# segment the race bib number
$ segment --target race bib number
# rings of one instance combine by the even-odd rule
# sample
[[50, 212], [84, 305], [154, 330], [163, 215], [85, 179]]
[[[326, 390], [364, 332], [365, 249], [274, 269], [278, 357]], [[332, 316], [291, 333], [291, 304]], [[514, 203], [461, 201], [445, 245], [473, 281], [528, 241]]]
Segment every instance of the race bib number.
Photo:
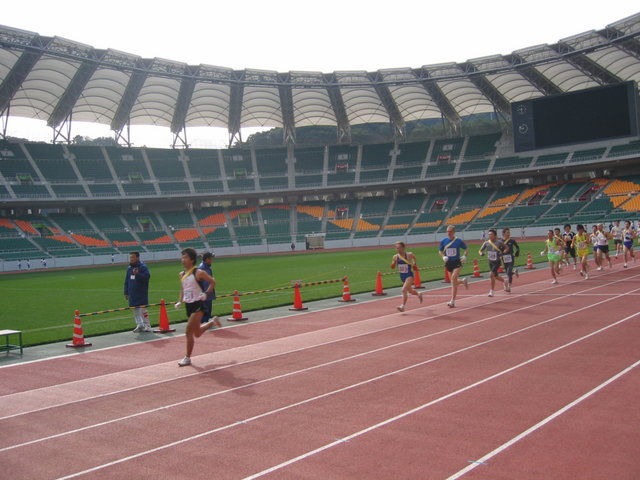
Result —
[[585, 242], [578, 242], [578, 249], [583, 249], [587, 248], [587, 246]]
[[445, 251], [445, 255], [449, 257], [456, 257], [457, 255], [457, 248], [447, 248]]
[[498, 257], [497, 252], [495, 251], [489, 251], [488, 253], [488, 257], [489, 261], [497, 261]]
[[398, 271], [403, 274], [409, 272], [409, 265], [405, 264], [399, 264], [398, 267]]
[[504, 255], [503, 258], [504, 263], [512, 263], [513, 261], [512, 255], [508, 254], [506, 255]]
[[188, 303], [192, 303], [194, 300], [193, 295], [191, 291], [185, 291], [183, 297], [184, 295], [184, 302]]

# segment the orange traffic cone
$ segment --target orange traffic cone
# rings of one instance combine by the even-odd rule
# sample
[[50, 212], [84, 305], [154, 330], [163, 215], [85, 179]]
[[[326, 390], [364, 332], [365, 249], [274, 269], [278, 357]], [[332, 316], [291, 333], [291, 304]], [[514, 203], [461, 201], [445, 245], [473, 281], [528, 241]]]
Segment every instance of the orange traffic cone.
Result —
[[414, 272], [414, 286], [413, 284], [414, 289], [420, 289], [425, 288], [421, 285], [421, 281], [418, 267], [416, 265]]
[[445, 266], [444, 268], [444, 276], [443, 283], [451, 283], [449, 272]]
[[302, 300], [298, 283], [296, 283], [294, 287], [294, 300], [293, 307], [288, 310], [295, 311], [299, 311], [308, 310], [308, 308], [303, 306], [302, 301]]
[[164, 299], [161, 299], [160, 314], [158, 329], [153, 330], [154, 333], [166, 333], [175, 332], [175, 328], [170, 328], [168, 316]]
[[526, 269], [535, 269], [535, 265], [534, 267], [532, 260], [532, 256], [531, 253], [528, 253], [527, 256], [527, 262]]
[[379, 270], [377, 273], [375, 291], [372, 295], [373, 296], [381, 296], [388, 295], [383, 290], [381, 273]]
[[473, 272], [473, 277], [480, 278], [478, 277], [482, 277], [482, 276], [479, 270], [478, 259], [474, 259]]
[[75, 312], [74, 322], [73, 339], [71, 344], [67, 344], [66, 347], [71, 348], [76, 348], [89, 346], [93, 345], [84, 341], [83, 331], [80, 317], [80, 313], [77, 309]]
[[235, 290], [234, 293], [233, 311], [231, 317], [227, 318], [228, 321], [244, 321], [249, 319], [243, 316], [241, 309], [239, 298], [239, 294], [237, 290]]
[[343, 293], [342, 298], [337, 301], [342, 302], [352, 302], [356, 300], [357, 299], [352, 298], [350, 292], [349, 288], [348, 279], [349, 278], [345, 277], [343, 287]]

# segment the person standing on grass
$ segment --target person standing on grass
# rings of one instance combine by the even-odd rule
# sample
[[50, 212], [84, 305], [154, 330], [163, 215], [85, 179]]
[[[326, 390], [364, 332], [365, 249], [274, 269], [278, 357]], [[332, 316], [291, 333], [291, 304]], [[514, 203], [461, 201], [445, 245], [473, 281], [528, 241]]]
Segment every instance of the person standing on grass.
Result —
[[148, 291], [150, 278], [151, 274], [146, 265], [141, 261], [139, 252], [130, 252], [129, 258], [130, 262], [125, 276], [124, 285], [124, 295], [130, 307], [134, 307], [134, 317], [136, 325], [133, 333], [148, 332], [152, 331], [150, 326], [148, 314], [146, 307], [149, 303], [148, 298]]
[[627, 268], [628, 258], [631, 257], [634, 263], [636, 261], [635, 257], [635, 253], [633, 247], [633, 239], [638, 235], [631, 227], [631, 221], [625, 221], [625, 226], [622, 231], [622, 235], [624, 254], [624, 268]]
[[465, 242], [455, 236], [456, 228], [452, 224], [447, 227], [447, 236], [440, 242], [439, 251], [442, 258], [445, 263], [445, 267], [450, 274], [450, 278], [452, 290], [451, 300], [446, 304], [451, 308], [455, 308], [455, 302], [459, 285], [463, 285], [468, 289], [468, 278], [459, 279], [459, 276], [462, 264], [466, 259], [468, 248]]
[[586, 233], [585, 228], [582, 224], [577, 224], [577, 234], [573, 237], [572, 244], [572, 248], [576, 251], [577, 255], [580, 259], [581, 267], [580, 275], [587, 279], [589, 278], [588, 272], [589, 270], [588, 260], [589, 250], [589, 241]]
[[562, 259], [561, 254], [564, 248], [563, 242], [560, 238], [556, 237], [553, 230], [549, 230], [547, 238], [545, 242], [545, 249], [541, 252], [541, 256], [547, 256], [550, 267], [553, 280], [552, 280], [551, 284], [558, 284], [557, 276], [560, 274], [560, 269], [559, 265]]
[[[212, 302], [216, 299], [215, 288], [212, 291], [203, 302], [205, 309], [205, 311], [200, 322], [203, 324], [208, 322], [212, 316]], [[211, 267], [213, 259], [215, 255], [210, 252], [205, 252], [202, 256], [202, 261], [198, 268], [198, 269], [202, 270], [215, 280]], [[207, 291], [209, 287], [209, 283], [206, 280], [198, 282], [203, 291]]]
[[490, 290], [488, 296], [493, 298], [494, 294], [495, 284], [497, 280], [502, 281], [504, 290], [508, 292], [511, 290], [508, 285], [508, 281], [499, 275], [499, 269], [502, 263], [501, 254], [503, 246], [502, 241], [497, 239], [497, 230], [493, 229], [489, 229], [488, 238], [481, 246], [479, 250], [479, 255], [483, 256], [486, 250], [490, 272]]
[[416, 258], [412, 252], [407, 252], [405, 243], [400, 241], [395, 243], [396, 253], [392, 259], [391, 268], [395, 269], [397, 266], [401, 281], [403, 283], [402, 290], [402, 294], [403, 300], [401, 305], [397, 307], [398, 311], [404, 312], [409, 293], [418, 297], [420, 303], [424, 302], [423, 301], [422, 293], [417, 292], [414, 288], [414, 269], [417, 269]]
[[519, 257], [520, 251], [519, 245], [516, 240], [510, 237], [510, 229], [505, 227], [502, 231], [502, 240], [503, 244], [502, 249], [502, 260], [507, 278], [506, 291], [511, 292], [511, 286], [514, 272], [517, 278], [520, 276], [516, 267], [514, 270], [515, 258]]
[[[200, 323], [202, 317], [205, 312], [204, 302], [213, 291], [215, 284], [215, 280], [207, 273], [203, 270], [196, 268], [197, 253], [193, 248], [187, 248], [182, 251], [181, 261], [184, 269], [179, 275], [181, 283], [180, 296], [174, 307], [179, 308], [181, 303], [185, 303], [188, 320], [185, 334], [186, 338], [186, 355], [182, 360], [178, 362], [179, 367], [186, 366], [191, 364], [191, 356], [194, 347], [195, 339], [200, 337], [203, 333], [213, 326], [222, 327], [218, 317], [214, 316], [210, 321], [204, 324]], [[204, 281], [208, 282], [207, 290], [203, 291], [199, 283]]]

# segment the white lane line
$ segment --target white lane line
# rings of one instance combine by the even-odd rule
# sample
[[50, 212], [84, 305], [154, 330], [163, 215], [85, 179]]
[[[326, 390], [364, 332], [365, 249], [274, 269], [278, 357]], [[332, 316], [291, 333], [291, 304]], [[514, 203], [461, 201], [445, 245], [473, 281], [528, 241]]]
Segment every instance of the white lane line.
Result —
[[450, 476], [447, 480], [455, 480], [459, 478], [474, 469], [480, 464], [487, 465], [487, 461], [499, 454], [516, 443], [549, 423], [575, 406], [582, 402], [631, 371], [640, 365], [640, 359], [634, 363], [583, 395], [572, 402], [571, 402], [539, 422], [510, 440], [506, 442], [463, 469]]
[[[550, 355], [620, 324], [634, 317], [640, 315], [640, 313], [635, 313], [616, 322], [570, 342], [493, 375], [427, 403], [354, 433], [341, 439], [322, 446], [257, 473], [244, 478], [244, 480], [252, 480], [281, 469], [287, 466], [310, 457], [316, 454], [347, 441], [365, 434], [411, 415], [443, 401], [451, 398], [520, 368]], [[484, 457], [478, 461], [484, 461]]]
[[[189, 437], [182, 439], [103, 464], [60, 478], [65, 479], [73, 478], [169, 448], [212, 434], [276, 414], [321, 399], [340, 393], [431, 363], [516, 334], [536, 327], [537, 324], [489, 340], [412, 365], [319, 395], [238, 421]], [[279, 469], [320, 452], [393, 422], [469, 390], [554, 353], [603, 332], [628, 320], [640, 314], [636, 313], [558, 347], [455, 391], [408, 411], [316, 449], [246, 478], [256, 478]], [[539, 324], [547, 323], [592, 307], [589, 306], [548, 319]], [[605, 303], [611, 300], [605, 300], [597, 304]]]

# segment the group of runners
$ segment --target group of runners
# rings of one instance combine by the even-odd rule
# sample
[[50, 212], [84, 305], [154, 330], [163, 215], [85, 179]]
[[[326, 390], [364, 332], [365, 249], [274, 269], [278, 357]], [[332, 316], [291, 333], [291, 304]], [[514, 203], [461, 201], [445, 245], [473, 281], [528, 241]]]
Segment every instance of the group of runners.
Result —
[[[569, 267], [573, 262], [573, 269], [577, 270], [580, 264], [579, 274], [585, 279], [589, 279], [589, 254], [593, 253], [597, 270], [602, 270], [606, 263], [612, 268], [612, 260], [609, 251], [609, 241], [613, 239], [616, 250], [615, 255], [623, 255], [625, 269], [630, 261], [635, 262], [635, 253], [632, 245], [637, 234], [630, 221], [625, 221], [624, 226], [620, 226], [620, 221], [616, 221], [607, 232], [602, 223], [592, 226], [592, 232], [588, 235], [584, 225], [578, 224], [575, 233], [569, 224], [564, 225], [564, 232], [559, 228], [549, 229], [541, 255], [547, 257], [553, 284], [557, 284], [560, 273], [563, 266]], [[520, 276], [514, 262], [520, 254], [520, 247], [517, 241], [511, 237], [510, 228], [503, 228], [500, 238], [496, 229], [489, 229], [487, 238], [483, 240], [478, 253], [488, 259], [490, 274], [490, 288], [488, 296], [493, 297], [496, 284], [501, 285], [505, 292], [511, 292], [513, 277]], [[451, 286], [451, 298], [447, 304], [450, 308], [454, 307], [460, 285], [468, 289], [468, 277], [460, 278], [461, 264], [467, 260], [468, 247], [464, 241], [456, 236], [456, 227], [450, 224], [447, 228], [447, 236], [440, 243], [438, 249], [450, 278]], [[414, 253], [406, 251], [405, 242], [395, 242], [396, 253], [392, 258], [391, 268], [397, 268], [402, 282], [402, 304], [397, 307], [400, 312], [404, 312], [409, 295], [417, 296], [419, 301], [423, 302], [422, 294], [414, 289], [414, 272], [417, 268], [417, 261]]]
[[[584, 225], [577, 225], [577, 233], [573, 232], [570, 225], [564, 225], [564, 233], [558, 228], [548, 231], [542, 256], [547, 255], [553, 284], [557, 284], [562, 265], [570, 266], [572, 259], [574, 271], [580, 265], [580, 273], [585, 279], [589, 278], [588, 256], [592, 249], [597, 269], [602, 270], [606, 261], [611, 268], [612, 263], [609, 251], [609, 240], [613, 239], [616, 247], [616, 255], [623, 254], [625, 269], [630, 260], [636, 261], [632, 243], [637, 235], [630, 222], [626, 221], [622, 228], [617, 221], [606, 233], [603, 224], [594, 225], [591, 234], [587, 235]], [[186, 330], [186, 355], [177, 365], [182, 366], [190, 365], [195, 339], [214, 326], [221, 327], [218, 317], [214, 316], [209, 320], [211, 309], [204, 303], [210, 298], [216, 283], [211, 273], [196, 266], [197, 253], [192, 248], [183, 249], [181, 259], [184, 269], [179, 275], [181, 286], [179, 298], [175, 305], [177, 309], [184, 303], [188, 319]], [[491, 228], [479, 249], [478, 254], [487, 257], [490, 271], [490, 288], [488, 296], [493, 297], [496, 284], [501, 284], [505, 292], [510, 292], [514, 276], [520, 276], [514, 262], [520, 254], [520, 245], [513, 239], [509, 228], [503, 228], [499, 239], [497, 230]], [[461, 265], [467, 260], [468, 247], [464, 241], [456, 236], [456, 226], [450, 225], [446, 229], [447, 235], [440, 243], [438, 249], [450, 278], [451, 286], [451, 298], [447, 304], [450, 308], [454, 308], [459, 286], [468, 287], [468, 277], [460, 278]], [[391, 267], [399, 272], [402, 283], [402, 304], [396, 308], [404, 313], [409, 295], [415, 295], [422, 304], [424, 296], [414, 288], [414, 273], [417, 268], [417, 257], [406, 249], [405, 242], [395, 242], [396, 253], [392, 259]]]
[[572, 232], [570, 224], [566, 224], [562, 233], [559, 228], [548, 231], [544, 249], [540, 255], [546, 255], [549, 262], [552, 279], [552, 283], [558, 283], [557, 279], [563, 265], [570, 266], [572, 260], [574, 271], [580, 263], [580, 275], [587, 279], [589, 278], [589, 254], [593, 253], [596, 269], [602, 271], [606, 263], [611, 269], [612, 260], [609, 250], [609, 241], [613, 239], [615, 248], [615, 257], [622, 255], [624, 260], [623, 267], [627, 269], [629, 261], [635, 262], [635, 255], [633, 244], [637, 234], [630, 221], [625, 221], [622, 228], [619, 220], [610, 227], [608, 233], [605, 229], [604, 224], [600, 223], [592, 226], [591, 233], [588, 234], [585, 226], [581, 224], [576, 225], [577, 233]]

